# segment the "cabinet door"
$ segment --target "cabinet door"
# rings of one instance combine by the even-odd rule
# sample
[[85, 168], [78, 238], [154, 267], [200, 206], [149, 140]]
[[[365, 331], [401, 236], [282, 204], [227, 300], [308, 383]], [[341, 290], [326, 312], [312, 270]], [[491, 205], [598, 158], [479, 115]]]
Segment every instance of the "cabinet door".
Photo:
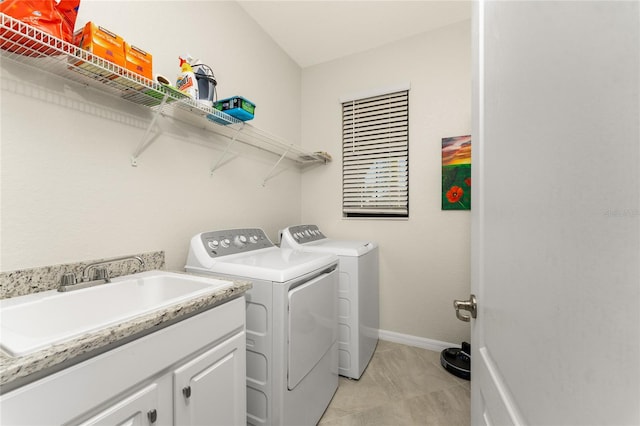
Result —
[[190, 361], [174, 371], [174, 424], [179, 425], [209, 425], [213, 426], [246, 425], [246, 372], [245, 333], [242, 332]]
[[143, 426], [152, 425], [157, 422], [158, 411], [158, 383], [152, 383], [139, 391], [129, 396], [110, 406], [95, 416], [80, 424], [82, 426], [99, 426], [97, 425], [111, 426], [116, 425], [121, 426]]

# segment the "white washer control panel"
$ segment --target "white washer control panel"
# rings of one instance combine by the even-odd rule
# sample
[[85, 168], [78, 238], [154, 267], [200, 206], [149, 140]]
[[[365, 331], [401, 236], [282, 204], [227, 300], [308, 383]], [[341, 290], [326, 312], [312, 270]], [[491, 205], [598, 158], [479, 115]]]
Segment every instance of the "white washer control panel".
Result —
[[201, 235], [202, 243], [210, 257], [215, 258], [215, 257], [247, 252], [274, 246], [262, 229], [256, 228], [250, 228], [246, 229], [236, 229], [207, 232]]
[[326, 238], [319, 230], [316, 225], [299, 225], [290, 227], [289, 230], [296, 242], [302, 244]]

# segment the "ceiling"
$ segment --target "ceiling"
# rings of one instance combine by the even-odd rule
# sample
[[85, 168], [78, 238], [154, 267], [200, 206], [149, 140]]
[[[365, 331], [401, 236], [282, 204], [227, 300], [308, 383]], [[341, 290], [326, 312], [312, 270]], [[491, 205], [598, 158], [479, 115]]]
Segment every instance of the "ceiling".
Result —
[[299, 66], [303, 68], [374, 48], [415, 35], [467, 19], [471, 18], [471, 1], [457, 0], [442, 1], [356, 0], [331, 1], [327, 0], [293, 1], [255, 0], [251, 1], [237, 0], [240, 5], [282, 48]]

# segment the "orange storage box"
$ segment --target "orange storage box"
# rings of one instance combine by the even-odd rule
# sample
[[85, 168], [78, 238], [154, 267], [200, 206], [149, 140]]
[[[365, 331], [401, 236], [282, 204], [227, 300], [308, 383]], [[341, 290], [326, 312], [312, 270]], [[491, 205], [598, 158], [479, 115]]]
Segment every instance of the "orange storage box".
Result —
[[126, 67], [128, 70], [147, 78], [147, 79], [151, 80], [153, 79], [152, 70], [152, 55], [149, 53], [137, 47], [125, 42], [125, 53]]
[[94, 54], [99, 57], [124, 68], [126, 63], [125, 59], [124, 42], [122, 37], [102, 27], [97, 25], [92, 22], [88, 22], [82, 30], [78, 30], [74, 35], [74, 41], [77, 46]]

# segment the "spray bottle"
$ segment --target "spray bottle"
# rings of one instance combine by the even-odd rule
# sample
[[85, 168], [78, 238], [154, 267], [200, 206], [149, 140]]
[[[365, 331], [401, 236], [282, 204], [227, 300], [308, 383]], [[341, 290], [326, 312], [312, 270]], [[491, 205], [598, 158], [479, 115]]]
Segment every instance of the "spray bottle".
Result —
[[193, 99], [198, 99], [198, 87], [194, 73], [192, 67], [190, 63], [193, 59], [188, 55], [186, 59], [179, 56], [181, 71], [177, 78], [176, 86], [179, 90]]

